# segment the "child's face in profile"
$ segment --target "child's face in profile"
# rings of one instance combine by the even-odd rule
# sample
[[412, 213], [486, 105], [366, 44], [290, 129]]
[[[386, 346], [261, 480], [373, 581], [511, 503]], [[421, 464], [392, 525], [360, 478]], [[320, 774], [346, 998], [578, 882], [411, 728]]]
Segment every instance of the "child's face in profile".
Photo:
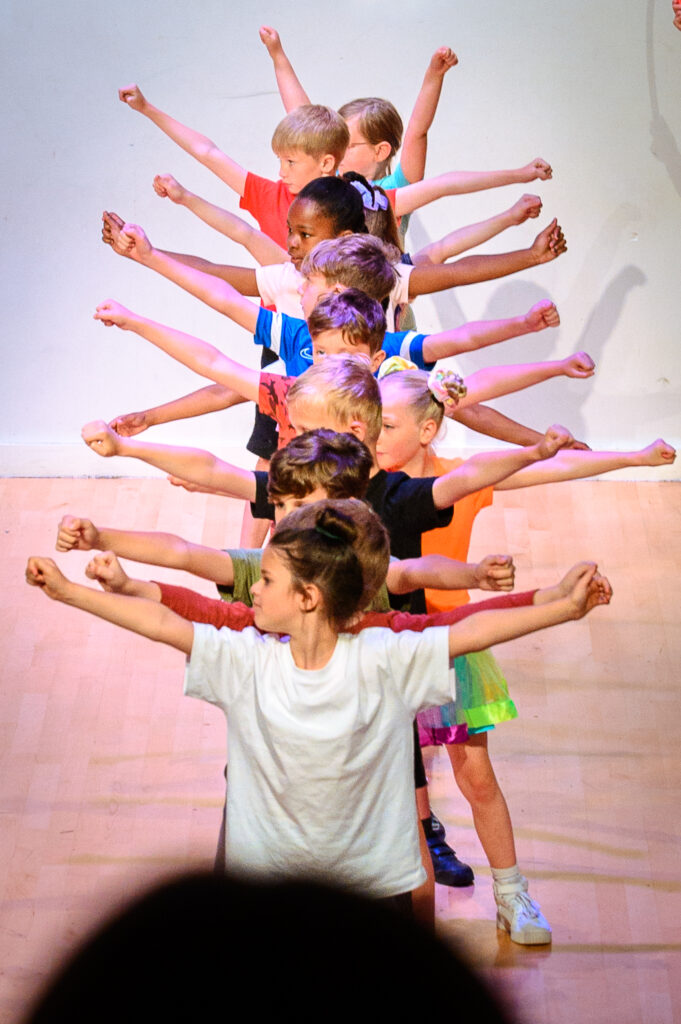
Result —
[[421, 426], [417, 421], [412, 411], [406, 403], [404, 394], [398, 386], [389, 386], [387, 376], [381, 384], [382, 418], [382, 428], [376, 446], [376, 462], [382, 470], [400, 470], [422, 452]]
[[303, 259], [319, 242], [336, 237], [331, 219], [325, 216], [314, 201], [308, 199], [298, 198], [290, 205], [287, 219], [288, 233], [287, 243], [288, 253], [295, 267], [299, 269]]
[[350, 136], [350, 140], [345, 154], [338, 169], [340, 174], [351, 171], [361, 174], [370, 181], [376, 178], [381, 162], [377, 153], [378, 147], [369, 142], [359, 129], [360, 114], [346, 120]]
[[296, 195], [312, 180], [332, 173], [333, 166], [329, 170], [329, 160], [334, 164], [333, 158], [328, 156], [313, 157], [300, 150], [285, 151], [277, 154], [280, 163], [279, 176], [292, 194]]
[[263, 552], [261, 566], [261, 578], [251, 586], [251, 590], [255, 624], [260, 629], [270, 632], [285, 633], [299, 609], [299, 592], [294, 588], [291, 573], [281, 556], [273, 549], [266, 547]]
[[342, 286], [330, 286], [326, 279], [321, 273], [313, 272], [302, 280], [298, 288], [301, 299], [301, 304], [305, 318], [307, 318], [322, 297], [335, 291], [342, 290]]
[[297, 436], [311, 430], [327, 429], [340, 433], [352, 433], [361, 440], [365, 441], [366, 426], [356, 421], [350, 422], [343, 420], [329, 411], [328, 404], [324, 394], [313, 395], [304, 394], [296, 396], [295, 401], [288, 402], [288, 413], [291, 424]]

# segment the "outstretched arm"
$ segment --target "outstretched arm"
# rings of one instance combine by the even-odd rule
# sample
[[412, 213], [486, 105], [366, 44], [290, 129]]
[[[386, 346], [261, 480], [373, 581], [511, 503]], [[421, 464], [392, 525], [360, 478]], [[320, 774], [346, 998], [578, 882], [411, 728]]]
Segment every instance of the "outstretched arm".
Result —
[[515, 569], [511, 555], [490, 555], [478, 563], [465, 563], [440, 555], [427, 555], [419, 558], [391, 561], [388, 569], [387, 586], [390, 593], [403, 594], [422, 588], [445, 590], [458, 590], [479, 589], [495, 591], [512, 591], [514, 584]]
[[226, 356], [213, 346], [202, 340], [139, 316], [112, 300], [107, 300], [97, 306], [94, 318], [101, 321], [106, 327], [116, 326], [123, 330], [131, 330], [195, 372], [237, 392], [248, 400], [257, 401], [259, 388], [260, 372], [238, 363]]
[[431, 58], [405, 132], [400, 155], [400, 165], [407, 180], [412, 183], [420, 181], [424, 175], [427, 151], [427, 135], [436, 113], [445, 74], [458, 63], [458, 58], [449, 47], [444, 46], [439, 48]]
[[305, 105], [311, 102], [301, 84], [290, 62], [283, 49], [279, 35], [276, 30], [268, 26], [262, 26], [259, 30], [260, 38], [272, 59], [278, 88], [285, 109], [288, 114], [300, 105]]
[[193, 641], [193, 627], [191, 623], [177, 615], [161, 604], [141, 598], [96, 590], [70, 581], [61, 573], [52, 559], [33, 555], [28, 561], [25, 580], [31, 585], [39, 587], [52, 599], [81, 609], [138, 634], [174, 647], [187, 654], [191, 653]]
[[[286, 261], [288, 255], [279, 245], [257, 228], [249, 224], [241, 217], [211, 203], [186, 189], [170, 173], [155, 176], [153, 183], [154, 190], [159, 197], [168, 198], [176, 204], [185, 207], [208, 225], [235, 242], [244, 246], [260, 265], [267, 265]], [[242, 292], [246, 294], [257, 294], [257, 289], [253, 292]]]
[[395, 213], [398, 217], [409, 213], [435, 200], [446, 196], [469, 193], [507, 185], [528, 183], [537, 179], [545, 180], [551, 178], [552, 170], [549, 164], [540, 157], [525, 166], [514, 170], [484, 171], [454, 171], [398, 188], [395, 197]]
[[[228, 282], [176, 259], [169, 253], [154, 248], [141, 227], [126, 223], [120, 233], [117, 251], [154, 270], [175, 283], [214, 309], [224, 314], [251, 333], [255, 332], [260, 307], [240, 293]], [[255, 283], [255, 271], [245, 268], [248, 284]]]
[[534, 305], [525, 315], [494, 321], [470, 322], [451, 330], [427, 336], [423, 344], [423, 356], [426, 361], [432, 362], [462, 353], [479, 349], [516, 337], [558, 326], [560, 322], [559, 314], [554, 304], [549, 300], [543, 300]]
[[521, 448], [476, 454], [465, 462], [433, 481], [432, 493], [434, 503], [437, 508], [447, 508], [466, 495], [489, 486], [493, 486], [512, 474], [525, 467], [549, 458], [571, 441], [571, 436], [566, 429], [557, 425], [549, 428], [539, 444]]
[[543, 464], [524, 468], [494, 487], [498, 490], [510, 490], [547, 483], [579, 479], [612, 471], [617, 469], [644, 466], [668, 466], [674, 463], [676, 456], [676, 450], [662, 439], [658, 439], [639, 451], [620, 452], [581, 450], [563, 450]]
[[609, 582], [598, 574], [596, 565], [592, 563], [583, 563], [575, 568], [572, 588], [567, 596], [557, 596], [555, 600], [517, 608], [507, 608], [476, 613], [449, 628], [449, 646], [450, 658], [473, 651], [478, 651], [547, 627], [583, 617], [596, 606], [609, 603], [612, 593]]
[[465, 285], [498, 278], [554, 260], [568, 249], [562, 230], [555, 219], [535, 238], [531, 248], [506, 253], [490, 255], [471, 255], [451, 263], [415, 266], [409, 277], [409, 297], [442, 290], [459, 285]]
[[146, 410], [120, 415], [110, 421], [109, 426], [121, 436], [133, 436], [153, 426], [181, 419], [190, 418], [225, 409], [246, 402], [244, 396], [229, 388], [218, 384], [214, 384], [177, 399]]
[[246, 170], [220, 150], [213, 141], [196, 131], [182, 124], [149, 103], [135, 83], [119, 90], [119, 99], [130, 107], [148, 118], [185, 151], [214, 173], [240, 196], [244, 194], [247, 174]]
[[582, 379], [590, 377], [594, 374], [594, 362], [587, 353], [581, 352], [561, 360], [500, 367], [492, 367], [477, 371], [465, 378], [467, 393], [460, 401], [459, 406], [474, 404], [517, 391], [557, 376], [565, 376]]
[[56, 545], [57, 551], [90, 550], [111, 551], [117, 556], [148, 564], [179, 569], [226, 586], [232, 586], [234, 581], [232, 558], [227, 552], [194, 543], [172, 534], [157, 532], [127, 531], [108, 528], [98, 528], [89, 520], [65, 514], [60, 521]]
[[486, 220], [454, 230], [442, 238], [425, 246], [411, 256], [414, 265], [442, 264], [446, 260], [487, 241], [510, 227], [519, 225], [529, 218], [537, 218], [541, 212], [542, 204], [540, 197], [534, 195], [526, 194], [511, 207], [501, 213]]
[[229, 464], [204, 450], [165, 445], [158, 445], [132, 438], [123, 438], [110, 429], [104, 421], [93, 421], [82, 428], [81, 435], [86, 444], [96, 453], [103, 457], [119, 456], [136, 458], [163, 471], [181, 479], [219, 493], [253, 502], [257, 493], [254, 473]]
[[455, 409], [450, 413], [450, 418], [463, 424], [467, 428], [498, 440], [502, 440], [511, 444], [524, 446], [538, 443], [543, 435], [539, 432], [517, 422], [488, 406], [477, 403], [460, 409]]

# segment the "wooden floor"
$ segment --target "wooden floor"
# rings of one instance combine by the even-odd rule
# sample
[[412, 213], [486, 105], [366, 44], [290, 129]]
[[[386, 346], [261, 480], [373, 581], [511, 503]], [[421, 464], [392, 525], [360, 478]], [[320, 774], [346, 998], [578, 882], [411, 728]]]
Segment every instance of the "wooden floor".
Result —
[[[499, 650], [521, 718], [498, 729], [491, 742], [492, 756], [513, 816], [521, 864], [554, 930], [553, 948], [521, 949], [495, 930], [490, 878], [464, 801], [455, 789], [446, 757], [436, 752], [428, 761], [432, 801], [458, 851], [476, 869], [476, 887], [461, 891], [437, 887], [436, 906], [441, 932], [464, 945], [473, 961], [503, 989], [520, 1021], [547, 1024], [587, 1021], [591, 1024], [666, 1024], [681, 1020], [681, 777], [677, 744], [681, 739], [681, 637], [678, 582], [681, 571], [681, 487], [677, 484], [582, 482], [502, 494], [478, 519], [473, 553], [513, 552], [521, 588], [549, 583], [577, 559], [595, 558], [614, 583], [615, 602], [589, 619], [507, 645]], [[0, 698], [0, 1021], [15, 1021], [38, 983], [101, 914], [151, 880], [189, 865], [208, 865], [212, 859], [222, 798], [225, 728], [219, 711], [181, 696], [183, 657], [56, 604], [22, 583], [27, 555], [52, 553], [56, 524], [65, 511], [86, 515], [102, 525], [170, 530], [220, 547], [237, 542], [240, 504], [177, 491], [161, 480], [8, 480], [0, 483], [3, 650]], [[56, 558], [69, 575], [79, 576], [88, 556], [77, 553]], [[443, 992], [424, 1001], [446, 1009], [455, 998]], [[152, 578], [179, 579], [158, 569]], [[196, 589], [211, 593], [209, 584], [192, 582]]]

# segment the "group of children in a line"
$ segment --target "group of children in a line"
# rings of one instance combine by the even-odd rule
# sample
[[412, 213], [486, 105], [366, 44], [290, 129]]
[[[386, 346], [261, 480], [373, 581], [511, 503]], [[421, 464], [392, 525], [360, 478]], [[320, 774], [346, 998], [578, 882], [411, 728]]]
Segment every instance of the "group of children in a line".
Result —
[[[639, 452], [594, 452], [557, 425], [540, 434], [480, 403], [556, 376], [588, 378], [595, 364], [583, 351], [556, 361], [490, 367], [461, 378], [437, 361], [558, 325], [554, 303], [541, 301], [523, 315], [431, 333], [417, 332], [409, 303], [418, 295], [514, 273], [558, 258], [567, 246], [555, 219], [528, 248], [496, 255], [458, 255], [541, 212], [541, 199], [527, 194], [496, 217], [454, 231], [413, 254], [403, 252], [407, 214], [441, 196], [551, 178], [551, 167], [540, 158], [515, 171], [451, 172], [424, 181], [426, 142], [446, 72], [457, 63], [449, 48], [435, 52], [403, 138], [400, 117], [388, 101], [362, 98], [336, 110], [310, 103], [273, 29], [260, 29], [288, 113], [275, 131], [271, 145], [281, 165], [278, 182], [245, 171], [211, 141], [150, 104], [136, 85], [120, 90], [121, 98], [232, 187], [261, 230], [191, 193], [167, 173], [154, 178], [154, 189], [248, 249], [258, 268], [228, 266], [154, 247], [141, 228], [105, 212], [102, 237], [116, 252], [153, 269], [245, 328], [263, 350], [263, 370], [252, 370], [207, 343], [105, 300], [94, 314], [104, 324], [135, 333], [213, 383], [178, 400], [83, 427], [83, 439], [98, 455], [140, 458], [188, 488], [226, 494], [249, 502], [239, 549], [218, 551], [172, 535], [122, 531], [69, 514], [60, 524], [57, 550], [100, 550], [86, 570], [102, 591], [69, 582], [50, 559], [31, 558], [26, 577], [53, 597], [187, 652], [185, 692], [221, 706], [229, 716], [230, 758], [223, 860], [228, 868], [273, 878], [297, 873], [321, 877], [403, 905], [425, 880], [424, 863], [445, 884], [468, 885], [474, 873], [457, 859], [429, 805], [420, 745], [444, 743], [493, 874], [498, 926], [523, 945], [550, 942], [551, 930], [518, 868], [511, 819], [488, 754], [488, 731], [517, 713], [489, 646], [582, 615], [610, 599], [611, 588], [592, 563], [576, 565], [555, 587], [468, 604], [467, 588], [511, 592], [515, 577], [511, 556], [494, 555], [470, 564], [468, 551], [474, 519], [496, 491], [584, 477], [627, 466], [670, 464], [675, 451], [660, 439]], [[208, 452], [147, 442], [135, 436], [153, 425], [223, 409], [244, 401], [256, 403], [256, 424], [248, 448], [261, 460], [253, 472], [229, 464]], [[519, 447], [479, 454], [465, 461], [441, 459], [432, 448], [445, 416]], [[216, 583], [222, 599], [211, 601], [188, 590], [129, 578], [117, 557], [187, 570]]]

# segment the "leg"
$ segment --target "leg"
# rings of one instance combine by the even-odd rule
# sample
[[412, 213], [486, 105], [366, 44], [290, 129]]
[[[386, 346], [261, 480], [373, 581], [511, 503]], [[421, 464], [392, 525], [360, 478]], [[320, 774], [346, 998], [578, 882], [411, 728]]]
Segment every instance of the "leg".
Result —
[[448, 745], [447, 749], [457, 783], [462, 793], [471, 805], [476, 831], [492, 869], [495, 899], [497, 906], [497, 927], [509, 932], [512, 940], [521, 944], [545, 944], [551, 941], [551, 929], [536, 903], [527, 895], [528, 883], [518, 870], [512, 825], [506, 801], [497, 781], [488, 753], [487, 732], [471, 735], [464, 743]]

